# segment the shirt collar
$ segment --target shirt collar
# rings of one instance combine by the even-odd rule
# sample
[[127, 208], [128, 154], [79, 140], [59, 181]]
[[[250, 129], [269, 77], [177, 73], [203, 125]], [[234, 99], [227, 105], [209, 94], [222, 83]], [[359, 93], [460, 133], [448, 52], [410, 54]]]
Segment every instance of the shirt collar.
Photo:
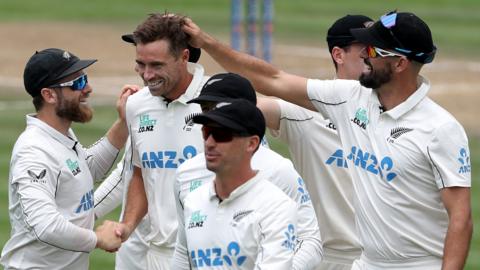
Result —
[[58, 141], [62, 144], [69, 148], [73, 149], [74, 147], [78, 142], [76, 137], [72, 130], [70, 128], [68, 131], [69, 136], [66, 136], [61, 133], [43, 121], [37, 118], [35, 114], [27, 114], [26, 117], [27, 126], [34, 126], [42, 130], [48, 134], [53, 138]]
[[425, 98], [430, 88], [430, 83], [427, 79], [422, 76], [418, 76], [418, 81], [420, 85], [415, 92], [411, 95], [403, 102], [392, 109], [383, 113], [388, 115], [394, 119], [398, 119], [403, 115], [411, 110]]
[[204, 75], [204, 67], [199, 64], [188, 62], [187, 65], [188, 70], [193, 76], [192, 80], [185, 92], [185, 93], [180, 96], [177, 100], [177, 101], [182, 103], [187, 105], [187, 101], [191, 100], [197, 96], [197, 92], [201, 89], [202, 84]]
[[[223, 200], [223, 202], [226, 202], [231, 201], [239, 197], [251, 189], [259, 182], [262, 177], [259, 177], [260, 173], [257, 171], [256, 175], [238, 187], [230, 193], [229, 197]], [[218, 197], [215, 190], [215, 181], [210, 182], [209, 191], [209, 196], [210, 200], [215, 199], [219, 198]]]

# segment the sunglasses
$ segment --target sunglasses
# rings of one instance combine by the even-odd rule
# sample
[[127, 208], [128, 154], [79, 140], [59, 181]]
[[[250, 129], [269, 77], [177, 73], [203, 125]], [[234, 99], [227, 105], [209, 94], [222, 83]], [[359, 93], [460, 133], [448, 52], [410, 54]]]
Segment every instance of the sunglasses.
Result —
[[237, 133], [229, 129], [223, 128], [211, 127], [207, 126], [203, 126], [202, 129], [202, 133], [203, 139], [206, 141], [211, 135], [217, 143], [221, 143], [228, 142], [232, 141], [234, 137], [241, 137], [246, 135], [239, 133]]
[[369, 58], [384, 57], [405, 57], [405, 55], [403, 55], [388, 51], [370, 45], [366, 47], [367, 53]]
[[425, 53], [421, 52], [417, 53], [412, 51], [413, 50], [404, 49], [405, 47], [396, 37], [391, 28], [395, 26], [396, 25], [397, 13], [395, 10], [384, 15], [380, 18], [380, 20], [382, 24], [389, 32], [391, 36], [397, 44], [399, 44], [401, 48], [395, 47], [394, 49], [409, 56], [409, 57], [413, 57], [414, 56], [423, 60], [423, 63], [428, 63], [432, 62], [436, 51], [436, 47], [432, 52], [428, 53]]
[[70, 81], [54, 85], [50, 86], [51, 87], [53, 88], [58, 87], [68, 87], [75, 91], [81, 91], [85, 89], [87, 84], [88, 84], [88, 78], [86, 74], [84, 74]]

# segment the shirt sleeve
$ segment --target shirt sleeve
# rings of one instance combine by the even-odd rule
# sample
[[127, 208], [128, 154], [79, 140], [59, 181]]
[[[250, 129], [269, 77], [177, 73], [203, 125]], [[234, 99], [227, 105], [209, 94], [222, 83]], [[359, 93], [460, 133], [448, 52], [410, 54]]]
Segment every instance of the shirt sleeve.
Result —
[[348, 80], [319, 80], [309, 79], [307, 83], [307, 92], [310, 100], [317, 110], [327, 119], [331, 119], [335, 122], [337, 122], [336, 115], [337, 114], [336, 109], [347, 103], [356, 94], [358, 94], [362, 87], [358, 81]]
[[434, 136], [427, 147], [427, 153], [433, 170], [436, 183], [439, 189], [447, 187], [459, 186], [460, 187], [471, 187], [471, 171], [470, 154], [468, 144], [468, 140], [464, 130], [458, 122], [454, 121], [451, 121], [437, 128]]
[[119, 150], [114, 147], [108, 140], [106, 137], [103, 137], [95, 143], [93, 145], [86, 149], [87, 157], [86, 159], [94, 180], [98, 180], [104, 178], [105, 176], [112, 167], [117, 157]]
[[122, 201], [123, 195], [124, 183], [122, 175], [123, 174], [124, 158], [120, 161], [117, 166], [95, 191], [94, 195], [95, 203], [95, 218], [101, 218], [112, 211], [120, 205]]
[[259, 244], [259, 249], [254, 268], [256, 270], [265, 269], [288, 270], [292, 269], [293, 258], [297, 234], [297, 205], [291, 200], [284, 196], [284, 199], [271, 204], [268, 208], [268, 214], [264, 215], [259, 224], [260, 235]]
[[95, 248], [97, 239], [95, 233], [91, 230], [80, 227], [72, 223], [63, 216], [57, 209], [55, 198], [56, 185], [60, 170], [42, 161], [49, 160], [43, 153], [37, 151], [26, 153], [20, 153], [12, 165], [12, 173], [11, 184], [14, 191], [14, 200], [18, 200], [22, 211], [21, 215], [27, 227], [29, 227], [37, 239], [42, 242], [62, 249], [79, 252], [90, 252]]
[[186, 270], [190, 269], [190, 265], [189, 260], [187, 244], [185, 231], [184, 210], [183, 202], [180, 200], [179, 195], [180, 191], [179, 190], [180, 186], [179, 182], [175, 176], [174, 195], [176, 204], [178, 223], [177, 239], [174, 252], [173, 257], [171, 261], [171, 270], [181, 270], [185, 269]]
[[276, 100], [280, 109], [280, 125], [278, 130], [270, 130], [273, 137], [277, 137], [284, 142], [288, 142], [290, 137], [298, 138], [305, 130], [300, 124], [306, 121], [313, 119], [314, 112], [283, 100]]
[[296, 243], [295, 254], [293, 260], [293, 269], [311, 269], [321, 261], [323, 255], [323, 251], [320, 230], [314, 209], [310, 197], [309, 193], [303, 180], [294, 167], [292, 162], [285, 158], [273, 172], [272, 177], [272, 182], [278, 187], [296, 203], [298, 210], [297, 228], [298, 235]]

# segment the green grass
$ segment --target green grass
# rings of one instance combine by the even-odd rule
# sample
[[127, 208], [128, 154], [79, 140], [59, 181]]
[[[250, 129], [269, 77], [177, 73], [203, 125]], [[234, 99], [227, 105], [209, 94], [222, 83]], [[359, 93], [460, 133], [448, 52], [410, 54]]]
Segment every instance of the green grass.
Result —
[[[379, 0], [359, 1], [353, 0], [331, 1], [305, 0], [275, 0], [274, 37], [279, 40], [297, 44], [305, 42], [324, 45], [326, 31], [333, 21], [346, 14], [364, 14], [376, 19], [389, 10], [410, 11], [415, 13], [428, 23], [432, 31], [439, 53], [448, 55], [479, 58], [477, 51], [480, 46], [480, 34], [478, 36], [480, 1], [474, 0], [417, 0], [389, 1]], [[54, 0], [1, 0], [0, 5], [0, 22], [25, 21], [65, 21], [82, 22], [92, 24], [112, 24], [128, 29], [134, 29], [136, 25], [142, 21], [148, 13], [165, 11], [182, 13], [191, 17], [202, 27], [206, 30], [218, 34], [229, 34], [230, 0], [140, 0], [136, 1], [126, 0], [94, 0], [76, 1]]]

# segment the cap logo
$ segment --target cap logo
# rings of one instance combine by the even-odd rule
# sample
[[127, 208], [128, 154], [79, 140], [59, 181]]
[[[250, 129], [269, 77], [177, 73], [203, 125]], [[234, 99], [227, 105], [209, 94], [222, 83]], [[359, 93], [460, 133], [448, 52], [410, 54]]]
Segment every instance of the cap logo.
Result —
[[227, 102], [220, 102], [216, 104], [215, 108], [218, 109], [225, 106], [231, 105], [233, 103]]
[[68, 61], [69, 59], [70, 61], [71, 56], [70, 55], [67, 51], [64, 51], [63, 55], [61, 56]]
[[209, 80], [206, 84], [206, 85], [210, 85], [214, 83], [223, 80], [221, 79], [211, 79], [213, 80]]
[[373, 25], [375, 23], [372, 21], [368, 21], [364, 23], [365, 28], [367, 28]]

